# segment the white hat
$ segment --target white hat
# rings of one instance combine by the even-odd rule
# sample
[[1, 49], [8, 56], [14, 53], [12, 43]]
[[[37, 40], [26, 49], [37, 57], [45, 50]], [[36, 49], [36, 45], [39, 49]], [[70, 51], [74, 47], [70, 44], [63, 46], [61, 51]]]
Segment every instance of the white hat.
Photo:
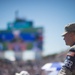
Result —
[[15, 75], [31, 75], [26, 71], [22, 71], [19, 73], [15, 73]]

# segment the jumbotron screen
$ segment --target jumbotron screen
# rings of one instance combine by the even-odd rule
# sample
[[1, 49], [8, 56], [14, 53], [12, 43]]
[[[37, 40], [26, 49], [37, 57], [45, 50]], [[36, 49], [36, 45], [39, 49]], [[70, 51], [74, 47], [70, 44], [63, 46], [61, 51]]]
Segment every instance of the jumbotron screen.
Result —
[[9, 50], [18, 51], [31, 50], [35, 49], [38, 50], [43, 50], [43, 28], [41, 27], [37, 27], [39, 28], [28, 28], [21, 30], [8, 30], [0, 31], [0, 50], [3, 51]]

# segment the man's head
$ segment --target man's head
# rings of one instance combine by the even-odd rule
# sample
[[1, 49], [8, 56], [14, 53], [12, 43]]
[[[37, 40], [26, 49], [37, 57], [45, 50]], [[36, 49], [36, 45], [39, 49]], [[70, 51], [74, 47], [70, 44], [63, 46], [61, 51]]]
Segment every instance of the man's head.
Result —
[[72, 46], [75, 42], [75, 23], [70, 23], [72, 24], [67, 24], [69, 25], [65, 26], [65, 32], [61, 35], [63, 36], [66, 43], [66, 45]]
[[62, 35], [63, 37], [66, 33], [71, 32], [75, 32], [75, 23], [72, 23], [65, 26], [65, 31]]

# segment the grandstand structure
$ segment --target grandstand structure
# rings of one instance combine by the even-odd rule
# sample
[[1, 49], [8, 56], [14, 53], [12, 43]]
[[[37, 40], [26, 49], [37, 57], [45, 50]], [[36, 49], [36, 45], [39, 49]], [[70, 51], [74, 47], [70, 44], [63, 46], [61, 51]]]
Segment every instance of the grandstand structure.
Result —
[[[29, 59], [27, 60], [39, 59], [41, 58], [41, 54], [43, 50], [43, 27], [36, 27], [35, 29], [33, 22], [34, 21], [29, 21], [25, 19], [21, 18], [16, 18], [14, 22], [11, 23], [10, 21], [7, 25], [7, 29], [5, 30], [0, 30], [0, 50], [1, 56], [0, 54], [1, 58], [5, 58], [4, 57], [14, 60], [18, 59], [17, 60], [21, 59], [19, 60], [23, 59], [21, 60], [25, 60]], [[32, 54], [31, 55], [31, 56], [28, 55]]]

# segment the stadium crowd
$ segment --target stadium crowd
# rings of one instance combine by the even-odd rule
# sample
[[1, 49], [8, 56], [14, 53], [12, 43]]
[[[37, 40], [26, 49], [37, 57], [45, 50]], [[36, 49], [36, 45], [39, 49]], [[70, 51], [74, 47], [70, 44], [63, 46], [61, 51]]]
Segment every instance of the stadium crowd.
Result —
[[15, 73], [18, 73], [24, 70], [28, 71], [30, 74], [31, 75], [41, 74], [40, 73], [40, 67], [38, 66], [41, 66], [37, 64], [33, 61], [25, 61], [27, 62], [23, 61], [19, 60], [21, 61], [17, 60], [15, 61], [11, 61], [7, 59], [0, 59], [0, 75], [15, 75]]
[[[29, 75], [42, 75], [42, 72], [41, 67], [45, 64], [49, 62], [49, 63], [52, 62], [60, 61], [65, 60], [60, 58], [62, 57], [60, 56], [64, 56], [64, 53], [66, 54], [64, 51], [63, 55], [62, 54], [61, 52], [61, 55], [55, 54], [56, 55], [53, 55], [43, 58], [40, 60], [29, 60], [25, 61], [16, 59], [16, 61], [11, 61], [7, 59], [0, 59], [0, 75], [15, 75], [15, 73], [20, 73], [22, 71], [27, 71], [31, 74]], [[59, 60], [58, 61], [58, 59], [59, 59]]]

